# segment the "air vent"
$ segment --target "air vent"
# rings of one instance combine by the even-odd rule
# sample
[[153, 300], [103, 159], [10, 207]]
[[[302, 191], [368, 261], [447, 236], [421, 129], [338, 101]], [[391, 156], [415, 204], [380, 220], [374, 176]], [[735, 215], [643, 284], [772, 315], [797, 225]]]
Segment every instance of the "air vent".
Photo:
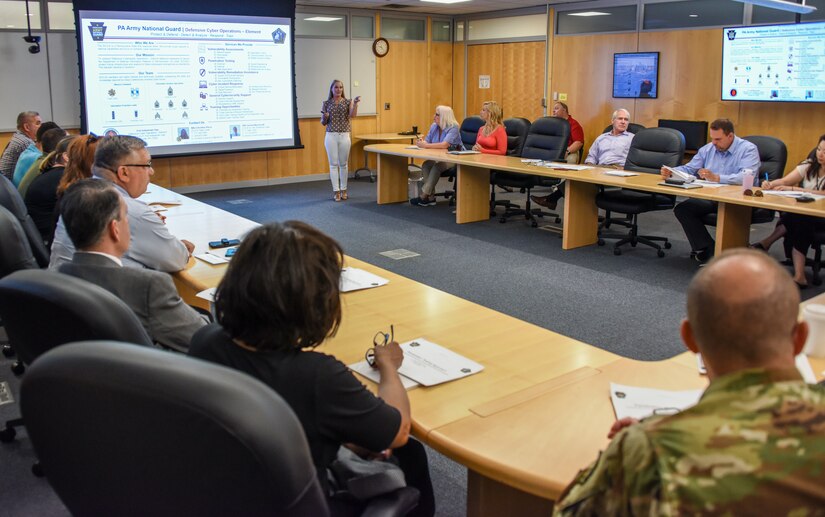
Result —
[[398, 4], [387, 4], [380, 8], [393, 9], [404, 9], [412, 7], [413, 6], [408, 5]]

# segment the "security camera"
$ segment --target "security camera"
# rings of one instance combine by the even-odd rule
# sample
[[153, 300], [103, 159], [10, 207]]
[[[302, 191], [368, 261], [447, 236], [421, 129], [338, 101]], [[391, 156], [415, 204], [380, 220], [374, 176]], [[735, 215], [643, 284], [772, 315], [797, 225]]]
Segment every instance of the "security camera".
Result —
[[38, 54], [41, 50], [41, 48], [39, 44], [34, 44], [36, 45], [33, 45], [28, 48], [28, 52], [32, 54]]
[[28, 35], [23, 37], [24, 41], [28, 43], [37, 44], [39, 44], [41, 40], [41, 36], [33, 35]]

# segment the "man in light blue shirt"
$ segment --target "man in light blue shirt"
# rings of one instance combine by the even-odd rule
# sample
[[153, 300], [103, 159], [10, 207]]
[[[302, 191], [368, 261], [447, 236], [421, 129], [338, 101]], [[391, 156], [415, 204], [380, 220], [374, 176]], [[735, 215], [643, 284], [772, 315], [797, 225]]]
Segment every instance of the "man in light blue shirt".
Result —
[[[591, 147], [585, 160], [585, 164], [597, 165], [606, 167], [610, 166], [620, 168], [624, 166], [634, 134], [628, 131], [630, 114], [628, 110], [620, 108], [613, 112], [612, 119], [612, 130], [596, 138]], [[554, 192], [547, 196], [531, 196], [531, 200], [539, 205], [555, 211], [558, 201], [564, 196], [565, 188], [562, 183]]]
[[[734, 124], [728, 119], [716, 119], [710, 125], [711, 142], [702, 147], [688, 164], [674, 168], [690, 174], [703, 180], [720, 183], [742, 185], [743, 169], [749, 169], [754, 173], [758, 173], [761, 164], [757, 147], [752, 143], [734, 135]], [[674, 213], [681, 224], [690, 243], [694, 259], [703, 264], [713, 256], [715, 244], [702, 219], [707, 215], [716, 212], [718, 203], [701, 199], [689, 199], [674, 207]], [[660, 172], [664, 178], [670, 177], [672, 173], [663, 167]]]

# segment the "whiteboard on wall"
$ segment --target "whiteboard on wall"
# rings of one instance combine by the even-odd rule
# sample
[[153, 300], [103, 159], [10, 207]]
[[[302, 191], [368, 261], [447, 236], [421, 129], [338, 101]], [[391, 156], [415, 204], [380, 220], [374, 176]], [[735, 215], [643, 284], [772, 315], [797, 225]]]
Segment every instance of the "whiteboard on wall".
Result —
[[372, 42], [364, 40], [296, 38], [295, 51], [295, 59], [298, 117], [320, 117], [321, 103], [328, 98], [329, 87], [333, 79], [339, 79], [344, 83], [346, 96], [350, 98], [360, 95], [359, 114], [376, 114], [376, 86], [375, 58], [372, 52]]
[[77, 40], [74, 33], [48, 33], [48, 46], [49, 66], [51, 82], [51, 95], [53, 115], [53, 120], [63, 127], [80, 127], [80, 94], [77, 46]]
[[[21, 111], [34, 111], [39, 112], [43, 121], [52, 120], [48, 71], [48, 62], [46, 50], [41, 44], [41, 52], [37, 54], [28, 53], [29, 44], [21, 38], [26, 34], [19, 32], [0, 33], [0, 62], [2, 62], [2, 81], [0, 81], [0, 131], [14, 131], [16, 127], [16, 118]], [[32, 33], [42, 37], [43, 33]]]

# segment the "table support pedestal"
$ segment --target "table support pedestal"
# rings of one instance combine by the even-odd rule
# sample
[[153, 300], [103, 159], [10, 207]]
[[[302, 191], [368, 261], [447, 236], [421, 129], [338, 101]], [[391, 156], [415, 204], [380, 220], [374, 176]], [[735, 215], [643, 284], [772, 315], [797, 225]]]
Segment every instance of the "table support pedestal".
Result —
[[481, 475], [472, 470], [468, 469], [467, 492], [467, 517], [522, 517], [539, 516], [546, 517], [552, 514], [553, 506], [553, 501], [524, 492]]

